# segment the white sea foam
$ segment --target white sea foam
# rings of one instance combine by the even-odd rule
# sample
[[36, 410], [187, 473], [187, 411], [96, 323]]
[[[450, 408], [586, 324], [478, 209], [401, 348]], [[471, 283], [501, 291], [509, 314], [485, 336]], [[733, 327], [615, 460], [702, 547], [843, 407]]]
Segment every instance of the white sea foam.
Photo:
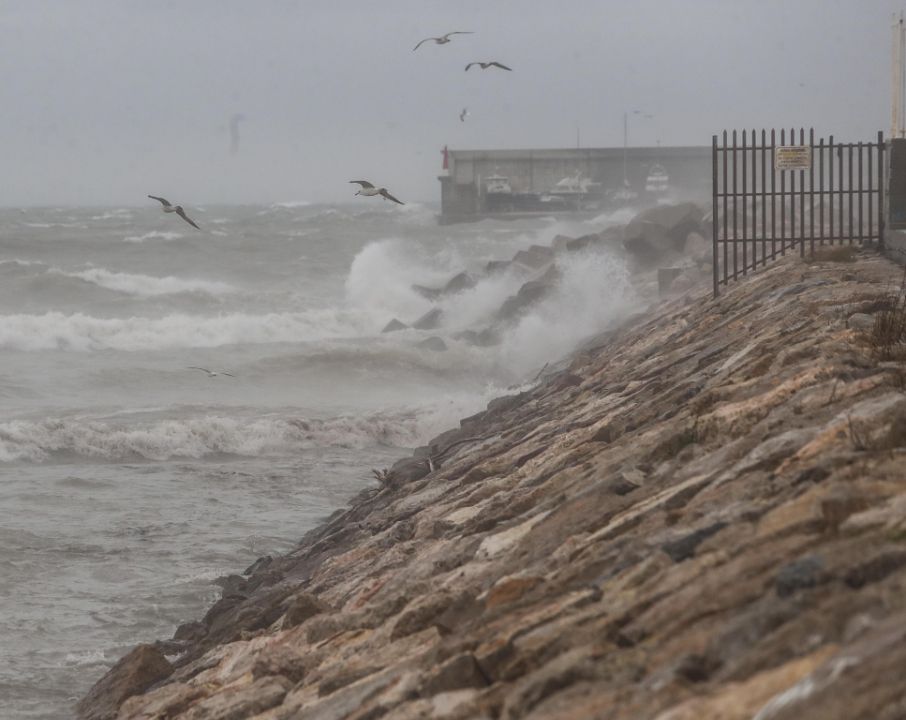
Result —
[[312, 202], [301, 200], [293, 201], [276, 202], [271, 204], [269, 208], [283, 208], [290, 209], [310, 206]]
[[563, 276], [551, 294], [536, 305], [512, 329], [505, 333], [500, 350], [502, 360], [506, 366], [523, 373], [548, 361], [566, 354], [582, 340], [604, 330], [615, 320], [629, 312], [637, 302], [624, 261], [615, 255], [607, 253], [576, 253], [557, 262]]
[[353, 306], [372, 313], [376, 324], [385, 323], [392, 317], [398, 316], [405, 321], [412, 321], [431, 307], [431, 303], [411, 288], [414, 283], [429, 286], [442, 283], [449, 279], [449, 271], [429, 267], [413, 256], [413, 252], [401, 240], [389, 239], [371, 243], [360, 251], [353, 262], [346, 280], [346, 298]]
[[253, 418], [240, 418], [211, 415], [182, 419], [173, 419], [133, 425], [68, 418], [33, 421], [17, 420], [0, 424], [0, 462], [44, 462], [59, 454], [70, 454], [107, 461], [142, 459], [160, 461], [176, 458], [200, 458], [211, 455], [224, 454], [252, 457], [286, 455], [317, 447], [363, 448], [376, 446], [411, 447], [425, 441], [432, 435], [447, 427], [464, 409], [474, 412], [476, 403], [485, 399], [457, 398], [431, 409], [386, 411], [367, 415], [316, 419], [287, 416], [268, 416]]
[[150, 240], [158, 239], [168, 241], [179, 239], [184, 237], [184, 234], [170, 231], [151, 231], [139, 236], [128, 236], [123, 238], [123, 242], [140, 243]]
[[79, 313], [48, 312], [40, 315], [22, 314], [0, 316], [0, 349], [25, 351], [54, 350], [90, 351], [108, 349], [131, 351], [197, 347], [214, 347], [232, 344], [255, 344], [281, 342], [301, 342], [363, 334], [372, 324], [356, 313], [333, 309], [321, 309], [294, 313], [272, 313], [259, 315], [235, 313], [210, 317], [184, 314], [173, 314], [158, 318], [131, 317], [127, 318], [101, 318]]
[[108, 660], [104, 652], [100, 650], [92, 650], [83, 652], [67, 653], [64, 659], [65, 665], [85, 666], [92, 665], [101, 665], [106, 664]]
[[91, 268], [81, 271], [67, 272], [57, 269], [50, 270], [54, 273], [86, 281], [101, 287], [136, 296], [146, 297], [188, 292], [200, 292], [216, 295], [234, 292], [235, 288], [227, 283], [194, 279], [184, 279], [172, 276], [159, 277], [137, 274], [115, 272], [100, 268]]
[[128, 219], [133, 215], [133, 211], [127, 208], [121, 208], [103, 212], [99, 215], [92, 216], [91, 220], [121, 219]]

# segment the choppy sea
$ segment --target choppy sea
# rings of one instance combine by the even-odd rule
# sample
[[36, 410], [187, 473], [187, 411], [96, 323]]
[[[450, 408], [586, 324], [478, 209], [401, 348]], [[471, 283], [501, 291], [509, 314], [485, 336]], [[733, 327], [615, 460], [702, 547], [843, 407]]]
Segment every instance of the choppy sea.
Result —
[[[267, 206], [187, 207], [201, 232], [154, 204], [123, 208], [7, 208], [0, 211], [0, 717], [10, 720], [70, 718], [73, 704], [131, 645], [169, 636], [179, 623], [196, 620], [219, 595], [216, 577], [239, 571], [260, 556], [289, 550], [308, 529], [373, 481], [369, 469], [382, 468], [536, 375], [539, 369], [624, 314], [633, 303], [626, 270], [617, 254], [574, 255], [563, 263], [561, 287], [505, 332], [499, 345], [477, 348], [455, 337], [463, 329], [481, 329], [526, 279], [524, 272], [482, 273], [489, 260], [505, 260], [533, 244], [549, 244], [556, 234], [581, 235], [629, 219], [618, 214], [574, 222], [540, 219], [439, 226], [432, 206], [363, 201], [335, 206], [290, 202]], [[474, 287], [432, 303], [411, 285], [439, 286], [464, 269], [480, 279]], [[409, 324], [438, 303], [443, 310], [441, 328], [380, 333], [393, 317]], [[430, 334], [443, 338], [446, 352], [417, 347]], [[229, 373], [212, 378], [192, 365]]]

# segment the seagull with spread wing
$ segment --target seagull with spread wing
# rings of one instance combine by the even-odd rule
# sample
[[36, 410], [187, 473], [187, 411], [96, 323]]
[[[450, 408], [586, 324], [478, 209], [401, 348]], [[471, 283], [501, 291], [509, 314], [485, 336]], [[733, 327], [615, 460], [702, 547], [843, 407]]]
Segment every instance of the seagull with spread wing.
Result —
[[512, 71], [511, 68], [496, 61], [491, 61], [489, 62], [471, 62], [465, 67], [465, 71], [467, 71], [474, 65], [478, 65], [483, 70], [487, 69], [491, 67], [497, 67], [507, 71]]
[[400, 201], [387, 191], [387, 189], [382, 187], [380, 188], [375, 187], [371, 182], [363, 180], [350, 181], [350, 184], [359, 184], [361, 189], [354, 194], [369, 197], [379, 195], [396, 203], [403, 205], [404, 203]]
[[466, 118], [470, 115], [469, 111], [467, 107], [464, 107], [459, 115], [460, 122], [464, 122]]
[[177, 214], [188, 223], [197, 229], [201, 228], [191, 219], [186, 215], [182, 206], [178, 205], [174, 206], [165, 198], [156, 196], [148, 195], [149, 198], [159, 201], [162, 205], [162, 209], [164, 213], [175, 213]]
[[450, 36], [458, 34], [475, 34], [470, 31], [454, 31], [439, 37], [430, 37], [420, 41], [413, 49], [413, 52], [419, 48], [424, 42], [432, 41], [436, 44], [441, 45], [451, 42]]

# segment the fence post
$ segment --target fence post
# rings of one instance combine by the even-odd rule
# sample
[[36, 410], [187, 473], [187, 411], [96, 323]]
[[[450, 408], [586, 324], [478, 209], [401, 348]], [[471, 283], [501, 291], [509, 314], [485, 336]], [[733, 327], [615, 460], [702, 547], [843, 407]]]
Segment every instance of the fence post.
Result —
[[712, 135], [712, 193], [713, 197], [712, 216], [712, 244], [713, 252], [712, 263], [713, 285], [713, 295], [715, 299], [718, 295], [718, 193], [718, 174], [717, 165], [718, 161], [717, 144], [717, 135]]

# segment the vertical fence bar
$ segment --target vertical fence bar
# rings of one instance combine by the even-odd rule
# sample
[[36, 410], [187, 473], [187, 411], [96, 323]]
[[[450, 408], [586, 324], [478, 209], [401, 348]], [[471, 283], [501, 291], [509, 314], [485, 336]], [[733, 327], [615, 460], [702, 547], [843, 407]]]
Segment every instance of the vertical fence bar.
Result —
[[824, 157], [825, 151], [824, 138], [822, 137], [819, 142], [819, 221], [820, 245], [824, 245], [825, 230], [824, 209]]
[[[796, 228], [796, 174], [795, 170], [789, 170], [790, 186], [790, 248], [795, 248]], [[795, 129], [791, 127], [789, 140], [790, 146], [795, 145], [796, 140], [795, 135]]]
[[753, 270], [757, 268], [757, 259], [758, 255], [757, 248], [757, 239], [758, 235], [757, 222], [757, 202], [758, 198], [757, 185], [757, 149], [756, 132], [752, 128], [751, 139], [751, 190], [752, 202], [751, 225], [751, 244], [752, 266]]
[[867, 207], [868, 222], [867, 233], [869, 241], [875, 239], [875, 231], [873, 211], [874, 182], [873, 163], [874, 148], [871, 144], [867, 144], [867, 174], [868, 180]]
[[[804, 258], [805, 252], [805, 173], [804, 169], [800, 169], [799, 174], [800, 211], [799, 215], [800, 223], [799, 241], [800, 251], [800, 256]], [[805, 137], [804, 128], [800, 127], [800, 138], [799, 146], [805, 146]]]
[[814, 226], [814, 209], [815, 211], [814, 195], [814, 128], [810, 128], [809, 137], [809, 156], [810, 160], [809, 169], [809, 235], [810, 253], [814, 254], [815, 249]]
[[738, 198], [737, 187], [737, 130], [732, 130], [732, 181], [733, 203], [733, 278], [735, 281], [738, 277], [738, 252], [737, 207]]
[[840, 243], [843, 244], [845, 232], [844, 217], [844, 206], [845, 202], [844, 195], [845, 190], [844, 179], [844, 159], [843, 150], [845, 145], [841, 143], [837, 146], [838, 156], [838, 192], [839, 196], [838, 211], [838, 220]]
[[[785, 199], [785, 171], [781, 169], [780, 172], [780, 212], [781, 216], [780, 231], [780, 235], [781, 255], [785, 255], [786, 245], [785, 234], [786, 222]], [[785, 136], [785, 129], [781, 127], [780, 140], [780, 147], [786, 145]]]
[[862, 233], [862, 223], [863, 203], [865, 200], [865, 196], [863, 195], [865, 183], [862, 180], [862, 142], [860, 141], [858, 146], [859, 166], [858, 164], [859, 172], [859, 245], [865, 245], [865, 237]]
[[776, 180], [775, 157], [775, 141], [776, 137], [774, 128], [771, 131], [771, 242], [772, 252], [771, 256], [772, 260], [776, 257], [776, 246], [775, 242], [776, 234]]
[[717, 147], [718, 139], [716, 134], [712, 136], [712, 252], [713, 297], [716, 298], [718, 294], [718, 222], [718, 170], [717, 166], [718, 160], [718, 152]]
[[762, 267], [766, 264], [767, 211], [767, 196], [766, 163], [767, 152], [766, 141], [766, 130], [763, 128], [761, 132], [761, 146], [760, 150], [761, 164], [761, 198], [762, 210], [761, 235], [761, 253]]
[[847, 172], [848, 183], [849, 207], [848, 209], [849, 213], [848, 223], [849, 245], [853, 244], [854, 226], [854, 215], [853, 211], [854, 199], [853, 164], [853, 144], [849, 143], [848, 147]]
[[879, 130], [877, 139], [878, 157], [878, 231], [879, 247], [883, 249], [885, 243], [884, 236], [885, 227], [883, 214], [884, 182], [884, 151], [885, 149], [883, 137], [883, 132]]
[[723, 132], [723, 146], [722, 150], [723, 158], [722, 168], [723, 182], [723, 235], [722, 239], [723, 245], [723, 284], [727, 286], [728, 280], [728, 199], [727, 195], [728, 189], [728, 179], [727, 174], [728, 166], [727, 157], [728, 135], [726, 129]]
[[748, 269], [747, 214], [747, 132], [743, 129], [742, 136], [741, 156], [742, 154], [741, 171], [742, 217], [741, 216], [742, 230], [742, 254], [743, 258], [742, 273], [745, 277]]
[[829, 174], [828, 172], [829, 182], [828, 188], [829, 210], [829, 244], [834, 244], [834, 161], [834, 153], [835, 151], [833, 134], [829, 138], [828, 158]]

